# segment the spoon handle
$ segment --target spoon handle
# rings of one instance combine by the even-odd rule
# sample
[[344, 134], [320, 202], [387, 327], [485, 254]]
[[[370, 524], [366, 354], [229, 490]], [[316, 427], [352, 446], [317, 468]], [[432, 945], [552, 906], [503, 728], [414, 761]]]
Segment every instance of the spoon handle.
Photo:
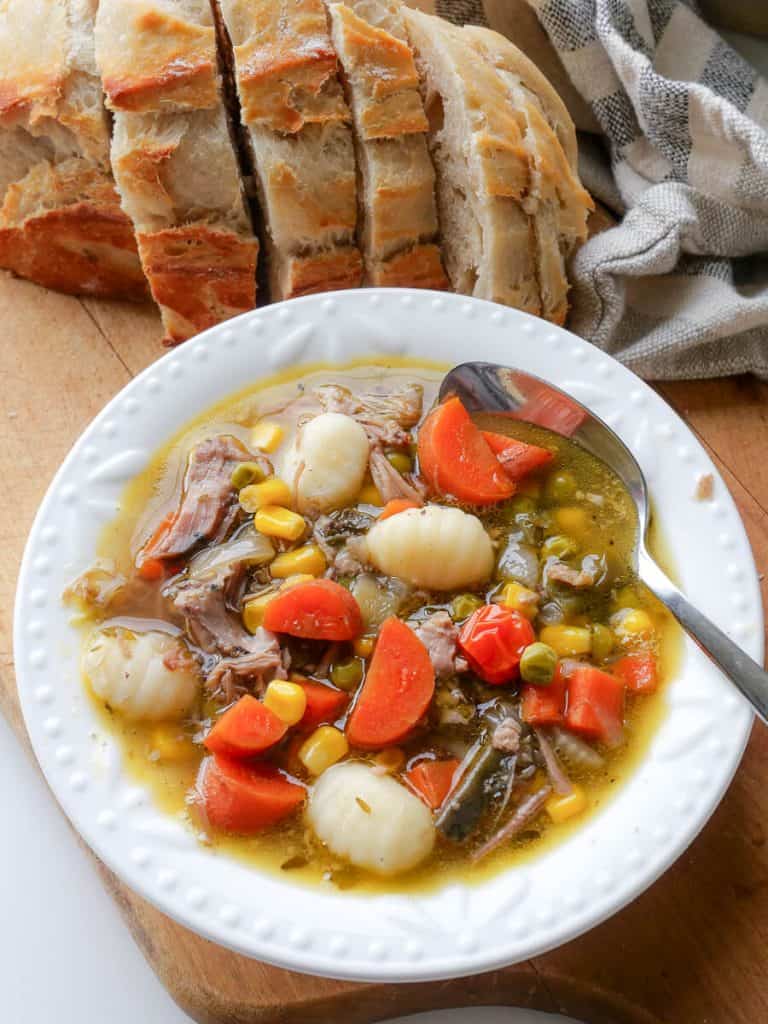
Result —
[[689, 602], [682, 592], [669, 580], [645, 549], [641, 549], [639, 560], [639, 574], [642, 580], [656, 596], [665, 605], [704, 652], [723, 672], [745, 696], [764, 723], [768, 724], [768, 674], [718, 627]]

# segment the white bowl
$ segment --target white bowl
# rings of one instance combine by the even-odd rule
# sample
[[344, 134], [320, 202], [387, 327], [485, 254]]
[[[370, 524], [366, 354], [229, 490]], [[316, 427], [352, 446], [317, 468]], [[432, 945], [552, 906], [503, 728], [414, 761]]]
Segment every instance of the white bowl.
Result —
[[[573, 836], [545, 854], [475, 886], [455, 885], [419, 896], [334, 894], [295, 886], [202, 848], [182, 825], [158, 812], [122, 770], [117, 746], [94, 744], [95, 714], [83, 694], [77, 664], [77, 637], [58, 598], [66, 584], [92, 561], [98, 531], [116, 512], [116, 501], [126, 481], [143, 469], [154, 449], [198, 412], [259, 377], [296, 364], [382, 354], [408, 355], [454, 363], [478, 359], [512, 364], [546, 378], [588, 405], [620, 434], [642, 464], [687, 594], [755, 658], [762, 658], [762, 614], [757, 577], [746, 536], [730, 495], [709, 458], [687, 427], [655, 392], [617, 362], [565, 330], [517, 311], [452, 295], [407, 290], [359, 290], [297, 300], [264, 308], [212, 329], [158, 360], [115, 397], [84, 433], [65, 460], [40, 507], [24, 555], [16, 602], [15, 645], [18, 686], [27, 728], [44, 774], [67, 815], [98, 856], [129, 886], [190, 929], [242, 953], [298, 971], [359, 980], [430, 980], [484, 971], [529, 958], [582, 933], [625, 905], [653, 882], [690, 843], [716, 807], [738, 765], [753, 716], [734, 689], [689, 641], [680, 675], [667, 689], [668, 711], [643, 762], [611, 801]], [[697, 479], [707, 472], [716, 477], [713, 501], [694, 501]]]

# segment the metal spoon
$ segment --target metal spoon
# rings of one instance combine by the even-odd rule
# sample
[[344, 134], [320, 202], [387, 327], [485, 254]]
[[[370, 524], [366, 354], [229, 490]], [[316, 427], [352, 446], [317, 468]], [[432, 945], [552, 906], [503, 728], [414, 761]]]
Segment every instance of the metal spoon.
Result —
[[662, 571], [648, 552], [646, 540], [650, 517], [647, 487], [643, 472], [632, 454], [618, 436], [601, 420], [573, 398], [550, 384], [528, 373], [492, 363], [471, 362], [457, 366], [444, 378], [440, 391], [441, 400], [452, 394], [458, 395], [469, 412], [492, 412], [538, 425], [568, 437], [605, 463], [620, 478], [636, 505], [640, 530], [637, 554], [639, 578], [670, 611], [701, 648], [745, 696], [763, 721], [768, 725], [768, 674], [690, 602]]

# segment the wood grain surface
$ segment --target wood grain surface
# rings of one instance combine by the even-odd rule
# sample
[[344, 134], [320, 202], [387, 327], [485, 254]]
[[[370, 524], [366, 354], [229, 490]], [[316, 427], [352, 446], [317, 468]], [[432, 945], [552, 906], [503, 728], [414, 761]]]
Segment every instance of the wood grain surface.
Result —
[[[768, 1019], [765, 951], [768, 946], [768, 789], [765, 784], [768, 731], [756, 725], [741, 769], [716, 814], [685, 855], [647, 892], [626, 909], [585, 936], [545, 956], [502, 971], [453, 982], [409, 985], [361, 985], [311, 978], [276, 969], [221, 949], [180, 927], [128, 890], [101, 864], [96, 865], [144, 954], [175, 999], [195, 1020], [207, 1024], [337, 1024], [360, 1024], [426, 1008], [502, 1003], [559, 1011], [599, 1024], [757, 1024]], [[93, 416], [136, 373], [160, 355], [158, 318], [151, 308], [64, 297], [0, 275], [0, 552], [0, 706], [26, 746], [14, 683], [10, 634], [15, 580], [25, 538], [38, 503], [63, 456]], [[768, 570], [768, 387], [750, 378], [664, 385], [658, 390], [680, 412], [713, 455], [742, 513], [761, 572]]]

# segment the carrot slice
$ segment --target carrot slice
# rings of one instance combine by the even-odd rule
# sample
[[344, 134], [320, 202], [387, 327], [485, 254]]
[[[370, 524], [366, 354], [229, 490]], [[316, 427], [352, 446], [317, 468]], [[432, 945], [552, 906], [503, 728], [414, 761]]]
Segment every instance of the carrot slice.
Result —
[[658, 675], [656, 657], [651, 653], [646, 654], [638, 653], [625, 656], [611, 666], [613, 672], [622, 682], [627, 689], [634, 693], [649, 694], [656, 691], [658, 684]]
[[319, 683], [300, 681], [301, 686], [305, 693], [307, 700], [306, 709], [297, 727], [303, 729], [313, 728], [323, 723], [333, 722], [339, 717], [349, 698], [345, 692]]
[[547, 465], [554, 459], [554, 453], [545, 448], [530, 444], [499, 434], [488, 431], [483, 431], [483, 436], [491, 449], [496, 455], [504, 470], [513, 481], [517, 482], [530, 473]]
[[198, 779], [198, 786], [207, 820], [212, 827], [228, 832], [246, 835], [256, 833], [292, 814], [305, 800], [305, 789], [290, 780], [273, 766], [264, 764], [249, 764], [218, 754], [203, 761]]
[[203, 741], [205, 746], [213, 753], [226, 755], [235, 758], [251, 757], [264, 752], [282, 739], [287, 729], [285, 723], [270, 709], [251, 695], [244, 695], [240, 700], [225, 712], [213, 727]]
[[407, 782], [424, 802], [433, 810], [440, 807], [451, 789], [453, 777], [460, 763], [456, 758], [436, 761], [425, 760], [418, 763], [407, 772], [405, 776]]
[[339, 642], [353, 639], [363, 631], [363, 621], [359, 606], [351, 593], [338, 583], [327, 579], [318, 579], [298, 584], [279, 594], [269, 602], [266, 608], [263, 623], [266, 629], [308, 639], [320, 639]]
[[379, 515], [377, 520], [381, 521], [408, 509], [421, 507], [416, 502], [409, 499], [400, 498], [388, 501]]
[[612, 746], [620, 743], [623, 733], [624, 686], [622, 682], [614, 676], [591, 666], [578, 666], [570, 675], [567, 688], [568, 702], [565, 718], [566, 727], [587, 737], [600, 740]]
[[444, 495], [452, 495], [460, 501], [478, 505], [487, 505], [509, 498], [514, 492], [514, 485], [491, 450], [478, 427], [474, 424], [460, 400], [455, 396], [439, 406], [428, 415], [419, 431], [418, 442], [419, 467], [433, 492]]
[[435, 680], [433, 667], [425, 646], [406, 624], [392, 616], [381, 627], [376, 646], [362, 689], [347, 726], [347, 736], [351, 745], [363, 749], [376, 749], [395, 744], [407, 735], [427, 710], [434, 692]]
[[547, 685], [524, 684], [521, 690], [522, 702], [521, 712], [523, 720], [529, 724], [543, 726], [563, 724], [564, 720], [567, 678], [561, 664], [558, 664], [552, 682]]

